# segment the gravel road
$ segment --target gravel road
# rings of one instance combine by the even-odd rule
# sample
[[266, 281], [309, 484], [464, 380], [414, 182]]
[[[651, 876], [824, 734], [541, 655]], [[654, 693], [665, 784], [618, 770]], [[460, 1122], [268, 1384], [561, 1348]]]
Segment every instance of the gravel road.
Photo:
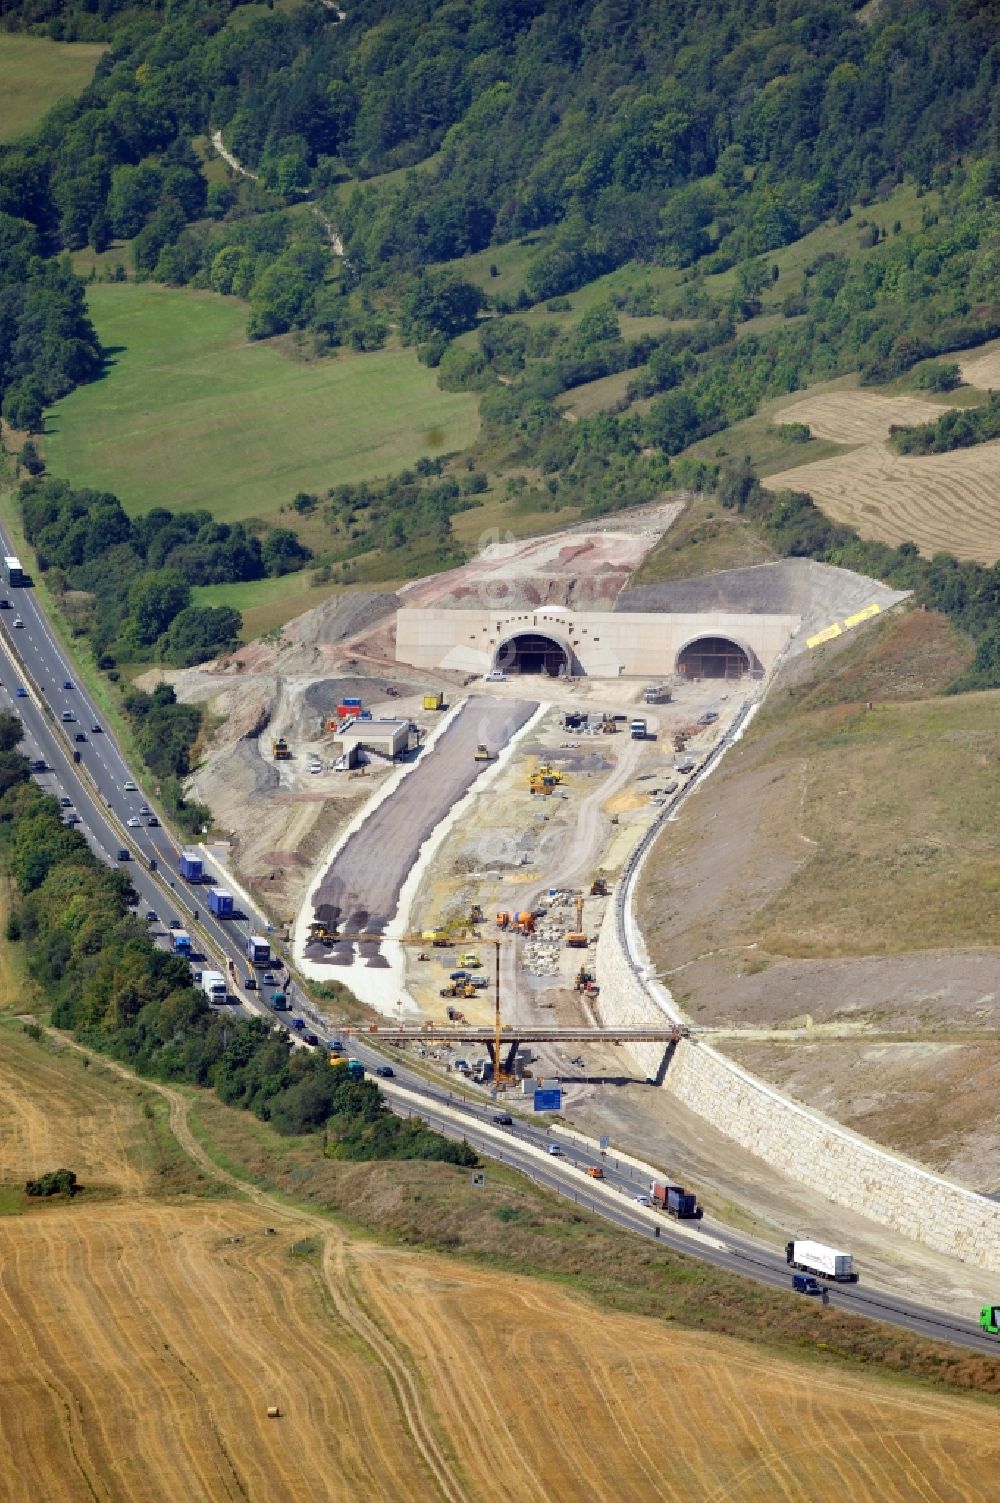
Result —
[[[471, 697], [431, 750], [352, 835], [333, 860], [314, 895], [315, 917], [328, 923], [334, 920], [344, 931], [382, 930], [397, 909], [401, 889], [426, 840], [452, 807], [463, 796], [485, 766], [473, 760], [477, 745], [484, 742], [495, 755], [537, 710], [536, 701]], [[347, 945], [330, 960], [331, 965], [350, 963], [351, 949]], [[314, 947], [309, 958], [321, 959], [321, 947]], [[374, 954], [364, 958], [377, 962]]]

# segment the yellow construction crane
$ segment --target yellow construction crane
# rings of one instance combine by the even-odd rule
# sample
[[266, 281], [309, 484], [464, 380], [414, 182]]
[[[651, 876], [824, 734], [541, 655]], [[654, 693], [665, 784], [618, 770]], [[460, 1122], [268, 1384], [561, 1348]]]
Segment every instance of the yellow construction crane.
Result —
[[[425, 945], [425, 936], [418, 934], [409, 934], [402, 936], [391, 936], [369, 931], [352, 932], [338, 931], [336, 927], [320, 921], [310, 924], [310, 937], [325, 943], [389, 943]], [[495, 951], [494, 992], [494, 1012], [493, 1082], [498, 1087], [505, 1087], [515, 1082], [515, 1077], [507, 1071], [501, 1063], [501, 1036], [504, 1030], [501, 1018], [500, 985], [501, 963], [501, 939], [495, 938], [480, 939], [476, 942], [493, 944]], [[378, 1025], [371, 1025], [370, 1032], [378, 1033]]]

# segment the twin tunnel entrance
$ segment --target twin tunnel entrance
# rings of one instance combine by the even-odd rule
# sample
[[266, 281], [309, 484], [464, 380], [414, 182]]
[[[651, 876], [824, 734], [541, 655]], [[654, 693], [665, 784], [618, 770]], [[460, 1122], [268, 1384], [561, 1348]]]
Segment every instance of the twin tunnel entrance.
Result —
[[[570, 650], [555, 638], [536, 632], [522, 632], [503, 641], [494, 656], [493, 667], [513, 676], [569, 677], [574, 672]], [[684, 646], [672, 665], [663, 665], [654, 671], [662, 673], [672, 671], [687, 679], [715, 679], [738, 680], [753, 670], [746, 650], [729, 638], [708, 636], [695, 639]]]

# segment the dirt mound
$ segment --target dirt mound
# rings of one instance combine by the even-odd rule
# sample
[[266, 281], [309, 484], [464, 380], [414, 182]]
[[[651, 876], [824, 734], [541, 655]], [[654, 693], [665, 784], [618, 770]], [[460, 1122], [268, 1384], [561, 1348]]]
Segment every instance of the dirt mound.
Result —
[[800, 614], [805, 626], [823, 625], [874, 602], [883, 608], [905, 597], [903, 593], [892, 590], [867, 576], [807, 559], [791, 558], [743, 569], [727, 570], [692, 579], [674, 579], [635, 588], [620, 595], [614, 609], [623, 612], [687, 612], [720, 611], [753, 614]]
[[308, 685], [304, 692], [304, 701], [306, 708], [320, 716], [332, 715], [346, 696], [360, 697], [366, 707], [372, 702], [398, 697], [412, 692], [412, 687], [401, 680], [397, 682], [380, 678], [343, 676], [318, 680]]

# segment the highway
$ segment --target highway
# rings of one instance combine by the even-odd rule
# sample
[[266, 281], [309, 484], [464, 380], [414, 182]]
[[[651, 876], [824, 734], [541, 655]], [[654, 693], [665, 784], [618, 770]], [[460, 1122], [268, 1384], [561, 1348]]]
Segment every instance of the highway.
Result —
[[[0, 705], [19, 714], [25, 727], [24, 749], [29, 758], [44, 758], [47, 770], [36, 774], [39, 784], [58, 797], [69, 798], [92, 849], [103, 860], [116, 865], [119, 849], [129, 848], [132, 859], [123, 864], [139, 897], [139, 912], [155, 911], [161, 923], [151, 926], [161, 944], [169, 944], [167, 925], [175, 917], [191, 932], [193, 947], [225, 971], [231, 959], [245, 977], [247, 934], [268, 932], [264, 918], [254, 911], [221, 922], [207, 911], [205, 888], [184, 884], [177, 874], [178, 845], [163, 825], [127, 827], [128, 818], [138, 819], [144, 796], [142, 779], [130, 771], [110, 731], [91, 731], [99, 718], [40, 609], [32, 588], [2, 586], [13, 607], [0, 610]], [[498, 1107], [486, 1100], [472, 1105], [394, 1059], [394, 1079], [380, 1082], [392, 1107], [403, 1114], [415, 1112], [448, 1136], [466, 1139], [483, 1157], [503, 1162], [582, 1207], [662, 1248], [689, 1254], [719, 1269], [738, 1273], [792, 1293], [783, 1249], [768, 1246], [709, 1219], [679, 1225], [634, 1201], [649, 1188], [648, 1180], [614, 1157], [534, 1118], [515, 1116], [512, 1127], [499, 1127], [490, 1120]], [[1000, 1342], [980, 1331], [977, 1324], [866, 1286], [861, 1268], [861, 1284], [829, 1286], [829, 1302], [833, 1306], [974, 1350], [1000, 1355]], [[284, 1017], [271, 1012], [257, 993], [239, 989], [238, 1007], [283, 1027], [301, 1044], [290, 1020], [296, 1015], [326, 1038], [334, 1032], [291, 978], [285, 988], [292, 1012]], [[352, 1051], [371, 1071], [387, 1059], [352, 1029]], [[586, 1175], [587, 1167], [601, 1166], [605, 1179], [598, 1183]], [[225, 876], [205, 865], [208, 877], [225, 886]], [[81, 726], [88, 740], [78, 744], [71, 738]], [[557, 1142], [562, 1150], [558, 1157], [547, 1152], [549, 1142]], [[62, 711], [71, 710], [76, 719], [63, 725]], [[3, 553], [11, 552], [9, 541], [0, 530]], [[73, 764], [73, 750], [81, 751], [80, 765]], [[22, 628], [12, 626], [16, 614], [25, 622]]]

